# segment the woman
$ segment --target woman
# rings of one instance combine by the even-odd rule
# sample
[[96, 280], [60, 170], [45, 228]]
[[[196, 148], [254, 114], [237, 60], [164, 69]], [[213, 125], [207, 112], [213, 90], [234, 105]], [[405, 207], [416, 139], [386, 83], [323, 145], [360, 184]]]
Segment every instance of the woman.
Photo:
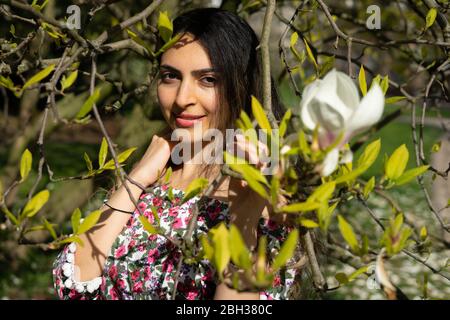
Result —
[[[160, 73], [157, 86], [157, 95], [162, 112], [171, 130], [182, 129], [187, 131], [193, 140], [195, 130], [217, 129], [223, 131], [227, 128], [232, 128], [242, 108], [249, 113], [251, 94], [261, 99], [260, 64], [256, 49], [259, 43], [255, 33], [246, 22], [234, 14], [218, 9], [197, 9], [181, 15], [174, 22], [174, 34], [182, 33], [182, 37], [175, 45], [162, 54], [160, 61]], [[95, 227], [82, 236], [84, 247], [73, 243], [65, 247], [56, 260], [53, 271], [56, 289], [61, 299], [170, 299], [172, 295], [179, 252], [164, 236], [147, 234], [138, 218], [140, 213], [135, 208], [124, 186], [120, 186], [105, 203], [101, 219]], [[179, 206], [184, 190], [196, 177], [202, 176], [212, 182], [220, 169], [220, 165], [200, 165], [187, 160], [174, 168], [169, 183], [173, 190], [173, 198], [168, 196], [166, 187], [157, 184], [159, 178], [172, 162], [170, 158], [175, 142], [155, 135], [143, 157], [129, 173], [130, 178], [145, 187], [154, 186], [152, 193], [142, 193], [141, 188], [127, 181], [134, 198], [139, 200], [139, 210], [153, 223], [152, 206], [156, 209], [162, 226], [173, 237], [181, 239], [186, 230], [193, 206], [201, 197], [196, 197]], [[248, 246], [254, 247], [260, 234], [267, 234], [270, 254], [275, 253], [286, 236], [286, 229], [267, 219], [269, 208], [266, 202], [241, 181], [227, 177], [223, 179], [211, 195], [198, 202], [199, 214], [194, 238], [206, 233], [210, 228], [223, 221], [232, 221], [240, 230]], [[286, 299], [294, 279], [293, 271], [289, 270], [276, 276], [272, 287], [263, 292], [239, 292], [218, 281], [214, 270], [207, 259], [198, 264], [191, 265], [183, 264], [178, 278], [176, 299]], [[240, 137], [235, 144], [251, 158], [256, 156], [255, 149], [246, 145]], [[279, 119], [280, 111], [275, 92], [272, 87], [274, 114]]]

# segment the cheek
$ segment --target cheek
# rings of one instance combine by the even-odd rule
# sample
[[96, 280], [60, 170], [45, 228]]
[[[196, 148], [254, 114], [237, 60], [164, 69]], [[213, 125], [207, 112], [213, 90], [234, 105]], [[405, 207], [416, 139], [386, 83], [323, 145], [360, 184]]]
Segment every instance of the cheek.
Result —
[[162, 111], [165, 116], [166, 114], [166, 116], [170, 114], [174, 99], [173, 94], [171, 94], [171, 90], [166, 89], [168, 88], [163, 88], [162, 86], [158, 86], [157, 91], [157, 97]]

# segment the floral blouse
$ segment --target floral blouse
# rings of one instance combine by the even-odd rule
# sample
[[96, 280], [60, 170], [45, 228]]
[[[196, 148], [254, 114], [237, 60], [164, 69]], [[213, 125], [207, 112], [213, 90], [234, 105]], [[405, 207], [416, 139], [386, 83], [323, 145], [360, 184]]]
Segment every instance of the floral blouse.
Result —
[[[177, 265], [180, 255], [173, 244], [160, 234], [151, 234], [145, 230], [139, 219], [139, 210], [135, 210], [126, 225], [113, 244], [108, 254], [101, 277], [82, 282], [74, 281], [74, 254], [76, 250], [76, 243], [67, 244], [58, 255], [53, 265], [53, 275], [55, 290], [60, 299], [171, 299]], [[186, 231], [194, 203], [202, 198], [197, 196], [180, 205], [184, 192], [173, 189], [170, 198], [167, 186], [156, 186], [151, 193], [143, 193], [138, 201], [138, 205], [142, 213], [152, 224], [155, 216], [151, 210], [156, 208], [160, 227], [171, 237], [181, 239]], [[203, 299], [213, 299], [218, 278], [212, 265], [206, 259], [194, 264], [182, 264], [178, 278], [176, 299], [198, 300]], [[223, 221], [229, 224], [228, 203], [212, 198], [204, 198], [199, 204], [198, 226], [192, 236], [197, 239], [215, 225]], [[261, 218], [258, 229], [258, 236], [266, 235], [270, 254], [273, 258], [278, 252], [289, 231], [288, 227], [280, 225], [269, 219]], [[276, 274], [271, 288], [260, 293], [260, 299], [289, 299], [289, 289], [294, 289], [295, 269], [282, 269], [283, 271]]]

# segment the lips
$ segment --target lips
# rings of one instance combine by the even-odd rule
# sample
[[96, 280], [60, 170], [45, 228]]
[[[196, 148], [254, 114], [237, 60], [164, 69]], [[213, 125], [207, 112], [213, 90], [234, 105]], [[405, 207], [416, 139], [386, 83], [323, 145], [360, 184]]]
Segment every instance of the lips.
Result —
[[197, 115], [189, 114], [181, 113], [183, 114], [176, 115], [175, 121], [178, 127], [191, 127], [195, 125], [196, 123], [201, 122], [205, 115]]

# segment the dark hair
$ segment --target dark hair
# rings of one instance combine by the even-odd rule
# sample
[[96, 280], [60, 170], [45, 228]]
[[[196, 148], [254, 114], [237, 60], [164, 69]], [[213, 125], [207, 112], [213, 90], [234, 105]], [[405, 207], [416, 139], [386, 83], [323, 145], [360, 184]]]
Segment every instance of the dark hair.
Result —
[[[201, 8], [189, 11], [177, 17], [173, 22], [174, 34], [183, 33], [189, 33], [201, 44], [208, 54], [213, 68], [217, 69], [219, 74], [218, 91], [221, 111], [216, 113], [216, 121], [217, 129], [222, 130], [233, 127], [243, 108], [251, 117], [251, 94], [262, 102], [262, 89], [261, 66], [259, 53], [256, 49], [259, 44], [258, 38], [254, 31], [245, 20], [231, 12], [215, 8]], [[279, 121], [283, 115], [276, 90], [272, 79], [272, 107], [275, 118]]]

